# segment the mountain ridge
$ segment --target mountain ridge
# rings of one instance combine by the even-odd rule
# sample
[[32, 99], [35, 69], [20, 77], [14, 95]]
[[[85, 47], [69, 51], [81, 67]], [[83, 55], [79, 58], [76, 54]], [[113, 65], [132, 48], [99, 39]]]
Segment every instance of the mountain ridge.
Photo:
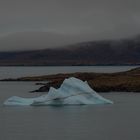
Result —
[[113, 40], [109, 40], [93, 41], [87, 42], [77, 43], [73, 45], [67, 45], [64, 47], [55, 48], [51, 48], [35, 50], [16, 51], [12, 52], [0, 52], [0, 65], [3, 66], [13, 65], [34, 66], [32, 65], [41, 66], [45, 65], [43, 66], [53, 65], [51, 66], [60, 65], [139, 65], [140, 63], [140, 36], [137, 36], [137, 37], [129, 39]]

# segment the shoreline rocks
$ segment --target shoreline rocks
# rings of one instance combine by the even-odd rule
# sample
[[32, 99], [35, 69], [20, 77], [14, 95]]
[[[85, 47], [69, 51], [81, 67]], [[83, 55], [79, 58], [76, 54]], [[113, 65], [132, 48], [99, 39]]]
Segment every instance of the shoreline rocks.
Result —
[[[136, 68], [125, 72], [109, 73], [91, 73], [93, 72], [87, 73], [81, 73], [79, 72], [75, 73], [61, 74], [49, 75], [41, 76], [29, 77], [25, 77], [14, 79], [6, 79], [0, 80], [1, 81], [40, 81], [36, 84], [42, 86], [38, 89], [31, 92], [48, 92], [50, 87], [59, 88], [65, 78], [74, 77], [75, 77], [84, 81], [87, 81], [91, 88], [98, 92], [112, 92], [110, 91], [119, 92], [140, 92], [140, 68]], [[42, 80], [43, 83], [41, 83]], [[44, 82], [47, 81], [46, 83]]]

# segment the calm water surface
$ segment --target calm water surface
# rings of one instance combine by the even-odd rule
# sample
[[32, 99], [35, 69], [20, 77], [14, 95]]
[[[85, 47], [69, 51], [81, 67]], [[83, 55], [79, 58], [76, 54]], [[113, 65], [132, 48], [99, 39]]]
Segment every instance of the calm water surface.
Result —
[[[47, 106], [45, 107], [7, 107], [3, 106], [3, 101], [11, 96], [15, 95], [25, 97], [29, 97], [38, 96], [42, 94], [40, 93], [35, 94], [27, 92], [38, 88], [34, 82], [0, 82], [0, 140], [140, 140], [140, 93], [99, 93], [103, 96], [109, 99], [114, 101], [114, 105], [96, 105], [74, 106], [52, 107]], [[18, 73], [17, 75], [13, 75], [16, 71], [11, 72], [13, 76], [22, 76]], [[24, 76], [20, 67], [17, 67]], [[27, 73], [27, 69], [34, 69], [32, 68], [25, 68]], [[9, 72], [13, 70], [9, 69]], [[9, 73], [10, 78], [12, 76]], [[15, 70], [14, 66], [12, 69]], [[36, 69], [41, 69], [40, 67]]]
[[7, 78], [15, 78], [25, 76], [32, 76], [45, 75], [52, 74], [65, 73], [82, 72], [98, 72], [102, 73], [100, 72], [108, 73], [124, 71], [129, 70], [133, 68], [139, 67], [137, 66], [63, 66], [65, 67], [60, 66], [56, 66], [50, 67], [52, 66], [45, 66], [47, 67], [43, 66], [45, 67], [0, 67], [0, 79]]
[[30, 82], [19, 82], [21, 83], [13, 82], [5, 83], [0, 83], [1, 94], [0, 97], [0, 140], [84, 140], [88, 139], [95, 140], [140, 140], [140, 122], [139, 124], [140, 116], [140, 94], [128, 93], [101, 93], [101, 95], [105, 97], [114, 101], [115, 103], [112, 105], [96, 105], [74, 106], [52, 107], [4, 107], [2, 102], [6, 99], [11, 96], [16, 95], [24, 97], [38, 96], [41, 94], [39, 93], [35, 95], [27, 92], [35, 88], [34, 83]]

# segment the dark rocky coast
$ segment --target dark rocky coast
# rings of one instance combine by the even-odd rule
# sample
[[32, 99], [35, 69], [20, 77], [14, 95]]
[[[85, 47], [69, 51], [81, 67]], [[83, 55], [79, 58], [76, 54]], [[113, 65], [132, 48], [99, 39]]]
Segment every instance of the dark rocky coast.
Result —
[[[52, 87], [59, 88], [65, 78], [71, 77], [75, 77], [88, 82], [88, 83], [95, 91], [100, 92], [109, 92], [113, 91], [118, 92], [140, 92], [140, 68], [136, 68], [125, 72], [111, 73], [107, 74], [109, 73], [73, 73], [63, 74], [49, 75], [30, 77], [25, 77], [14, 79], [3, 79], [0, 81], [38, 81], [38, 83], [35, 83], [41, 86], [40, 88], [31, 92], [47, 92], [51, 86]], [[47, 81], [49, 82], [46, 82]]]

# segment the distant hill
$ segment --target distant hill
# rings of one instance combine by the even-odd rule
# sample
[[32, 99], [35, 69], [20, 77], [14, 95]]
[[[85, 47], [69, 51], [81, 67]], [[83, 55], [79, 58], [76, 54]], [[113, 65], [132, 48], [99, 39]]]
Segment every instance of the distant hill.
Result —
[[95, 41], [79, 43], [72, 45], [67, 46], [65, 47], [40, 50], [27, 51], [7, 52], [0, 52], [0, 65], [131, 65], [140, 64], [140, 36], [139, 36], [129, 39], [115, 40], [111, 40]]

